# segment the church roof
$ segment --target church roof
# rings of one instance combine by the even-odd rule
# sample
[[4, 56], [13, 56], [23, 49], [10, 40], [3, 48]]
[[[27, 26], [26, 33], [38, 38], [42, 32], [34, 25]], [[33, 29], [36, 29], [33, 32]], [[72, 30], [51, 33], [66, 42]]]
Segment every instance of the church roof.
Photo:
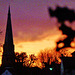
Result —
[[9, 70], [4, 70], [6, 71], [1, 74], [2, 75], [11, 75], [13, 74], [8, 71]]
[[14, 69], [15, 68], [9, 67], [11, 68], [2, 68], [0, 72], [2, 72], [0, 74], [3, 75], [15, 75], [16, 73]]

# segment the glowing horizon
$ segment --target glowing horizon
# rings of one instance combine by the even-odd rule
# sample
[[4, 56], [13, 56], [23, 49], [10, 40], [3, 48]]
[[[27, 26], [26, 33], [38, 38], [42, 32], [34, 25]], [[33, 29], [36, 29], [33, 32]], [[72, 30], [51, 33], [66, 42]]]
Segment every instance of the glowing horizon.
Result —
[[[19, 0], [12, 0], [14, 1], [10, 1], [11, 18], [12, 25], [13, 35], [13, 36], [15, 48], [15, 52], [26, 52], [29, 56], [29, 54], [33, 54], [37, 55], [40, 50], [44, 50], [46, 48], [50, 48], [52, 49], [56, 47], [56, 41], [58, 41], [62, 36], [62, 35], [61, 31], [58, 30], [58, 26], [59, 24], [56, 18], [51, 18], [49, 15], [48, 11], [48, 7], [50, 7], [54, 9], [56, 8], [56, 5], [58, 5], [62, 7], [66, 6], [67, 7], [70, 9], [75, 9], [75, 5], [74, 7], [75, 1], [67, 0], [69, 1], [63, 0], [65, 1], [61, 0], [59, 1], [51, 0], [38, 0], [40, 1], [34, 0], [27, 0], [23, 1]], [[8, 11], [9, 1], [10, 0], [6, 1], [1, 0], [0, 3], [1, 7], [0, 8], [0, 29], [4, 32], [0, 35], [1, 39], [0, 37], [0, 43], [3, 45], [5, 37], [5, 33], [7, 22], [7, 18], [8, 14], [7, 16]], [[75, 22], [72, 26], [72, 28], [75, 30]], [[69, 23], [68, 23], [68, 24], [72, 25]], [[72, 44], [74, 45], [73, 42]]]

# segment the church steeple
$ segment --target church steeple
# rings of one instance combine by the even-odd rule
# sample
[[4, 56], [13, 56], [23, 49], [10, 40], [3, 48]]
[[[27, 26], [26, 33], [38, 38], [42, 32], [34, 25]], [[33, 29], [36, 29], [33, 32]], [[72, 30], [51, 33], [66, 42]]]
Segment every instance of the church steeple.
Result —
[[9, 7], [8, 13], [10, 16], [10, 4]]
[[11, 22], [11, 18], [10, 9], [10, 5], [9, 7], [8, 14], [7, 25], [5, 38], [5, 44], [13, 44], [13, 38], [12, 31]]
[[2, 62], [2, 66], [7, 67], [13, 67], [13, 66], [15, 62], [15, 58], [14, 60], [15, 55], [14, 51], [13, 38], [12, 31], [11, 18], [10, 9], [10, 5], [9, 8], [8, 13], [7, 24], [5, 37], [5, 41], [3, 47], [3, 51]]

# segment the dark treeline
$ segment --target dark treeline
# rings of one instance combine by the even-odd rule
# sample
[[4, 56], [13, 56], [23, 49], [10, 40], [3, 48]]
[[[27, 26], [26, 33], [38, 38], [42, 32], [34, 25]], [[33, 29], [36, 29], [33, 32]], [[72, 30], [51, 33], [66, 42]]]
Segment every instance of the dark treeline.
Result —
[[[45, 52], [41, 51], [39, 55], [38, 56], [38, 57], [33, 54], [29, 55], [29, 58], [28, 55], [27, 56], [26, 52], [18, 53], [17, 51], [15, 54], [15, 64], [13, 65], [14, 69], [12, 67], [12, 71], [8, 69], [10, 68], [7, 68], [9, 71], [13, 73], [13, 75], [47, 75], [45, 74], [50, 75], [57, 75], [55, 74], [60, 75], [60, 64], [55, 63], [57, 62], [52, 61], [51, 60], [55, 57], [52, 57], [50, 53], [47, 53], [50, 51], [43, 51]], [[0, 72], [1, 74], [4, 69], [2, 66], [0, 69]], [[52, 63], [50, 65], [50, 60]], [[50, 70], [51, 67], [52, 70]], [[34, 65], [35, 64], [37, 65]]]

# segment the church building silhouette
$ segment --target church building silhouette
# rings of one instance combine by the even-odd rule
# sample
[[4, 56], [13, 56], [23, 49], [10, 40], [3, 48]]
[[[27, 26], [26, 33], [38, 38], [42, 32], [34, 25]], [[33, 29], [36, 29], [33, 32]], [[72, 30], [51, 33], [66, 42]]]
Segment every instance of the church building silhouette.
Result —
[[9, 5], [8, 16], [6, 29], [5, 40], [3, 47], [3, 51], [2, 60], [2, 66], [1, 64], [2, 70], [0, 74], [3, 75], [15, 75], [14, 71], [15, 69], [14, 70], [15, 62], [15, 54], [14, 49], [13, 38], [12, 29], [11, 18], [10, 7]]
[[5, 37], [5, 41], [3, 47], [3, 51], [2, 62], [2, 66], [5, 67], [13, 67], [13, 66], [15, 62], [15, 55], [14, 50], [13, 37], [12, 31], [11, 18], [10, 10], [10, 6], [9, 5], [8, 15], [7, 24]]

